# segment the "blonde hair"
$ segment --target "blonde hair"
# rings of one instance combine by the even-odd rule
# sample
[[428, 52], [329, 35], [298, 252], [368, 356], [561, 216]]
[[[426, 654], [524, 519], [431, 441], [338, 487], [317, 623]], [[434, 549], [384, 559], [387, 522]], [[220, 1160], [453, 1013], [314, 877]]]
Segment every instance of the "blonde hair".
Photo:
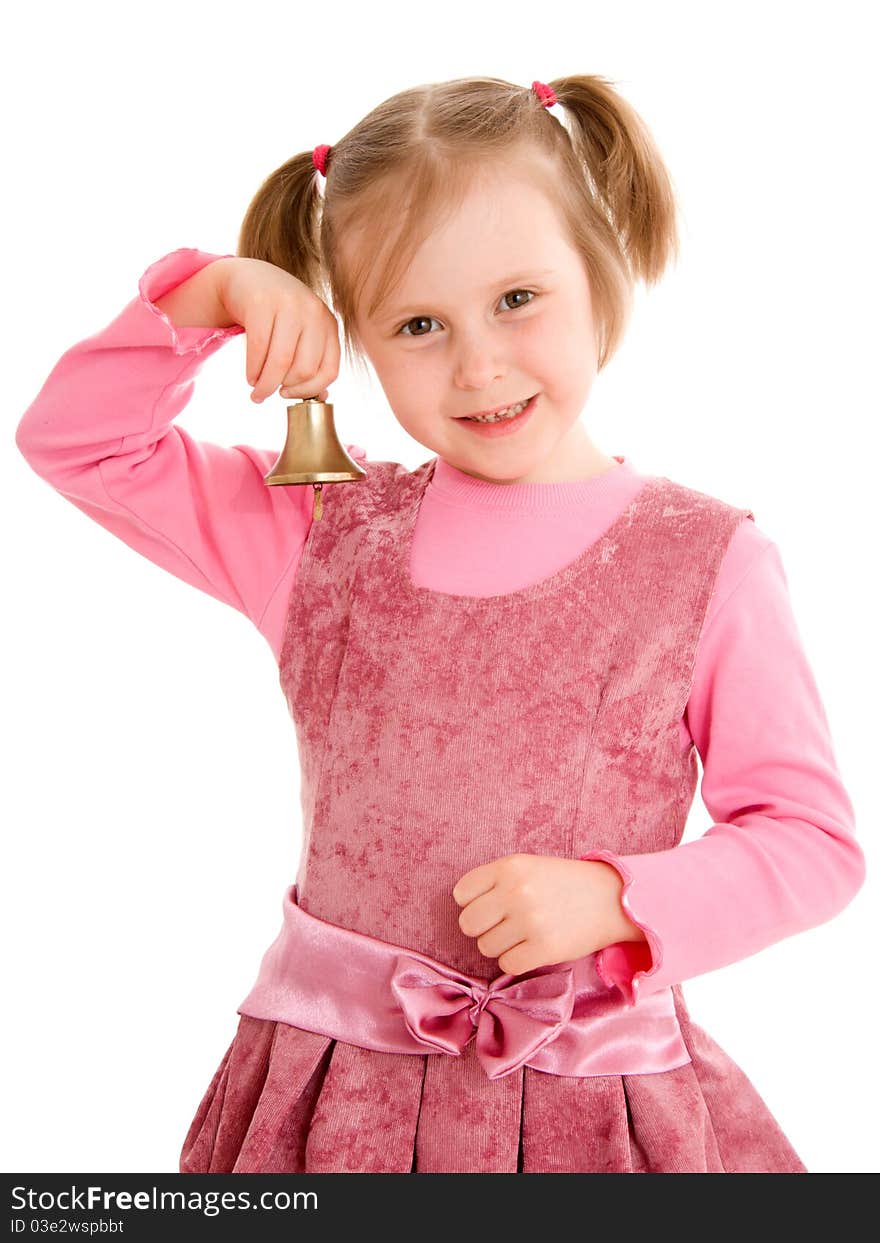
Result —
[[[291, 273], [332, 306], [342, 323], [345, 352], [349, 362], [365, 360], [354, 322], [365, 281], [372, 271], [378, 283], [366, 313], [373, 315], [387, 300], [417, 249], [442, 218], [453, 211], [480, 172], [521, 166], [555, 203], [590, 280], [600, 370], [620, 345], [630, 313], [635, 280], [655, 284], [678, 249], [675, 197], [669, 175], [645, 123], [604, 77], [577, 74], [549, 82], [566, 117], [565, 125], [549, 112], [532, 89], [490, 77], [460, 79], [406, 89], [382, 102], [332, 146], [322, 195], [311, 150], [293, 156], [267, 177], [248, 206], [239, 234], [237, 255], [268, 261]], [[355, 237], [355, 261], [344, 262], [340, 239]]]

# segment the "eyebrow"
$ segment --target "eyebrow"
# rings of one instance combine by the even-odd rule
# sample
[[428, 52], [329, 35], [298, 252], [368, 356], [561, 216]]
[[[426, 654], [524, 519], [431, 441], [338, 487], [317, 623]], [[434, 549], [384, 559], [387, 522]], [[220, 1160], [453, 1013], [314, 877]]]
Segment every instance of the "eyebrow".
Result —
[[[496, 288], [502, 285], [509, 289], [518, 282], [527, 282], [536, 278], [555, 274], [556, 268], [536, 269], [522, 270], [493, 282], [491, 288]], [[428, 299], [420, 305], [412, 304], [387, 311], [382, 317], [383, 322], [390, 322], [405, 316], [413, 315], [425, 309]]]

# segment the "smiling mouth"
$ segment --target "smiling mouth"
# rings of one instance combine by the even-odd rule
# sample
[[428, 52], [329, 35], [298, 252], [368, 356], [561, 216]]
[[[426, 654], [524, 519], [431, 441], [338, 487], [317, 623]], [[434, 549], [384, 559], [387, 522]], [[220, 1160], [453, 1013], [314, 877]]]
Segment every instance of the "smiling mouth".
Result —
[[534, 395], [505, 407], [501, 407], [489, 414], [458, 416], [461, 420], [485, 423], [489, 423], [511, 419], [521, 413], [533, 399]]

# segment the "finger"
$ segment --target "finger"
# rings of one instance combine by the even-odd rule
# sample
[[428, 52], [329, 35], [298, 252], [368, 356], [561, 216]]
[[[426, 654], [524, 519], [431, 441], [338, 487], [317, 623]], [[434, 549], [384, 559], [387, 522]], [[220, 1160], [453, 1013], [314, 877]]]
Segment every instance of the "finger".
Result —
[[[339, 370], [338, 359], [334, 363], [332, 342], [328, 342], [320, 362], [315, 371], [314, 378], [300, 384], [301, 388], [309, 387], [309, 392], [315, 394], [320, 401], [327, 401], [329, 394], [329, 387], [320, 387], [324, 385], [328, 385], [337, 379]], [[289, 398], [297, 395], [296, 391], [286, 383], [281, 390], [282, 397]]]
[[548, 960], [541, 950], [539, 946], [535, 946], [528, 940], [524, 940], [499, 954], [485, 955], [497, 959], [498, 965], [503, 973], [515, 976], [519, 976], [538, 968], [549, 964], [553, 959]]
[[273, 348], [277, 354], [279, 340], [277, 315], [273, 317], [258, 340], [257, 351], [259, 362], [249, 376], [249, 381], [252, 385], [251, 399], [255, 401], [261, 400], [268, 394], [267, 381], [272, 363]]
[[256, 386], [252, 395], [252, 400], [261, 401], [278, 387], [290, 357], [298, 353], [303, 333], [297, 326], [294, 317], [276, 314], [266, 359]]
[[[337, 379], [339, 371], [338, 349], [334, 350], [334, 342], [332, 338], [328, 338], [325, 343], [324, 352], [315, 373], [314, 384], [317, 390], [320, 385], [328, 385]], [[318, 393], [319, 400], [326, 401], [328, 394], [328, 387], [322, 387]]]
[[474, 899], [491, 890], [495, 885], [496, 878], [494, 866], [490, 864], [480, 865], [459, 878], [452, 892], [453, 899], [460, 905], [466, 905]]
[[306, 329], [298, 346], [293, 363], [282, 379], [281, 396], [312, 396], [320, 392], [331, 375], [325, 364], [326, 346], [319, 331]]
[[461, 911], [458, 920], [461, 931], [467, 936], [478, 937], [492, 929], [509, 915], [495, 890], [493, 890], [468, 903]]
[[325, 353], [325, 360], [331, 367], [335, 367], [337, 375], [340, 366], [341, 358], [341, 348], [339, 330], [339, 324], [335, 316], [331, 313], [331, 323], [328, 332], [328, 349]]
[[318, 334], [323, 340], [323, 352], [312, 377], [293, 379], [286, 376], [282, 383], [281, 392], [282, 397], [298, 397], [297, 383], [301, 387], [311, 386], [311, 393], [317, 394], [318, 399], [322, 401], [328, 398], [328, 389], [321, 386], [332, 384], [339, 374], [339, 364], [341, 357], [339, 350], [339, 335], [336, 316], [328, 312], [328, 317], [322, 318], [317, 330]]
[[505, 919], [488, 932], [480, 936], [477, 940], [477, 947], [480, 953], [487, 957], [497, 958], [527, 940], [511, 919]]
[[258, 382], [264, 368], [273, 331], [274, 317], [271, 313], [250, 319], [245, 327], [247, 346], [246, 373], [247, 383], [253, 388]]

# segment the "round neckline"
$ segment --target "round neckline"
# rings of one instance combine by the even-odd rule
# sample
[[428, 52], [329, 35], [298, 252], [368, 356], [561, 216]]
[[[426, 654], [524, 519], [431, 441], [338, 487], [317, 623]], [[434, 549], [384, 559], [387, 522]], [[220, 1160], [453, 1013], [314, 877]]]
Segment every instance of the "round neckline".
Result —
[[605, 531], [601, 534], [571, 562], [548, 577], [511, 592], [487, 596], [458, 595], [420, 586], [413, 581], [409, 570], [416, 522], [423, 496], [433, 476], [438, 458], [436, 456], [414, 471], [414, 480], [400, 519], [398, 539], [394, 543], [393, 565], [399, 590], [411, 599], [427, 601], [475, 612], [534, 600], [568, 584], [578, 576], [589, 562], [599, 557], [602, 545], [627, 524], [634, 504], [642, 500], [648, 488], [660, 482], [652, 476], [646, 477], [641, 487]]
[[426, 495], [445, 505], [474, 510], [488, 510], [522, 514], [555, 511], [559, 512], [599, 503], [625, 485], [620, 480], [629, 480], [634, 473], [631, 461], [615, 454], [607, 466], [588, 477], [554, 482], [500, 483], [471, 476], [438, 456]]

